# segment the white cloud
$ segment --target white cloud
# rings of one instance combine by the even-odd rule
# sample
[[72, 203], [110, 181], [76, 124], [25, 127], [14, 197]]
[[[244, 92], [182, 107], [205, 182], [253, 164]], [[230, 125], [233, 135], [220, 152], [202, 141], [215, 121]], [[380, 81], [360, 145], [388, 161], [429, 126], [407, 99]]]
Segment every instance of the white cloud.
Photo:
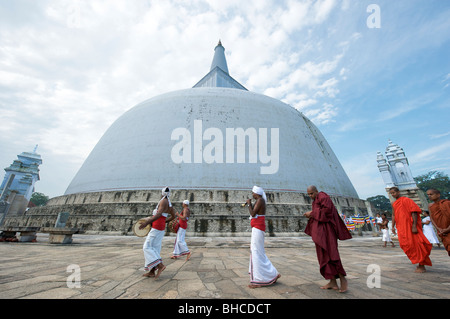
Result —
[[325, 102], [321, 108], [308, 109], [303, 112], [308, 118], [316, 124], [326, 124], [330, 122], [333, 122], [338, 112], [337, 108], [331, 104]]
[[[191, 87], [208, 72], [216, 43], [220, 38], [224, 44], [230, 74], [250, 90], [280, 99], [300, 110], [314, 122], [321, 125], [334, 121], [343, 112], [340, 99], [344, 90], [348, 96], [363, 88], [374, 72], [387, 72], [384, 64], [395, 65], [414, 52], [443, 44], [450, 29], [445, 10], [425, 24], [413, 25], [406, 31], [399, 32], [395, 27], [405, 21], [397, 4], [382, 5], [383, 29], [369, 31], [358, 23], [367, 16], [364, 6], [347, 0], [287, 1], [264, 0], [253, 2], [211, 0], [199, 1], [96, 0], [92, 1], [51, 0], [27, 2], [10, 1], [0, 8], [0, 146], [0, 164], [7, 167], [19, 152], [32, 149], [38, 143], [40, 152], [52, 160], [44, 159], [44, 163], [70, 163], [71, 173], [84, 159], [104, 132], [116, 118], [141, 101], [165, 92]], [[398, 107], [380, 110], [377, 120], [388, 120], [421, 108], [421, 103], [433, 101], [433, 96], [420, 100], [415, 96]], [[359, 127], [356, 121], [347, 117], [338, 130], [343, 133]], [[60, 185], [61, 189], [48, 191], [51, 196], [64, 192], [65, 185]], [[387, 29], [389, 14], [398, 15], [392, 22], [391, 30]], [[42, 166], [43, 175], [50, 180], [50, 169]], [[449, 73], [439, 85], [448, 85]], [[434, 38], [429, 37], [433, 32], [442, 36]], [[440, 153], [429, 150], [430, 157]], [[425, 152], [418, 157], [425, 160]], [[362, 119], [363, 113], [354, 116]], [[39, 183], [46, 184], [44, 177]]]
[[442, 137], [449, 136], [450, 134], [450, 130], [449, 132], [438, 134], [434, 134], [430, 135], [430, 138], [433, 139], [437, 139]]
[[315, 2], [314, 6], [315, 16], [315, 22], [318, 23], [323, 23], [328, 17], [330, 13], [335, 6], [337, 1], [333, 0], [322, 0], [324, 1], [319, 1]]
[[450, 156], [450, 141], [448, 141], [443, 143], [431, 146], [430, 147], [411, 156], [410, 155], [411, 161], [418, 163], [425, 161], [429, 161], [433, 160], [437, 158], [449, 158]]

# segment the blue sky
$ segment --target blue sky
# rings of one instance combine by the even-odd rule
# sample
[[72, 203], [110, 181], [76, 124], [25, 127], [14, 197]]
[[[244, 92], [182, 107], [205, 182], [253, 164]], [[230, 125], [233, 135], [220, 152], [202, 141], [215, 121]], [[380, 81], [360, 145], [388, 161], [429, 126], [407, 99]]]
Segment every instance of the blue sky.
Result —
[[[45, 1], [0, 0], [0, 168], [7, 168], [20, 152], [32, 150], [37, 143], [43, 162], [36, 190], [52, 197], [62, 195], [86, 157], [112, 122], [132, 107], [146, 99], [167, 92], [191, 87], [208, 72], [215, 46], [220, 38], [224, 46], [230, 75], [251, 91], [267, 95], [284, 101], [302, 112], [318, 126], [339, 159], [361, 198], [384, 194], [384, 185], [376, 164], [376, 152], [384, 152], [389, 138], [405, 150], [414, 177], [435, 169], [450, 175], [450, 0], [354, 1], [350, 0], [296, 1], [218, 1], [171, 1], [65, 0]], [[372, 3], [380, 9], [380, 28], [369, 28], [367, 21], [373, 12], [367, 10]]]

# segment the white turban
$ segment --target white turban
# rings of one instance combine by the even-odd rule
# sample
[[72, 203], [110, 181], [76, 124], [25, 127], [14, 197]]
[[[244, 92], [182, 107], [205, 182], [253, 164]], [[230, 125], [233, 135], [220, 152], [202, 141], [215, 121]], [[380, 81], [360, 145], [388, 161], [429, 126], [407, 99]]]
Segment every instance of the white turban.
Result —
[[162, 195], [169, 196], [170, 196], [170, 191], [169, 187], [164, 187], [162, 190]]
[[264, 191], [261, 187], [255, 186], [254, 186], [252, 190], [252, 192], [257, 194], [261, 196], [262, 196], [262, 197], [267, 204], [267, 199], [266, 195]]
[[173, 207], [172, 206], [169, 196], [170, 196], [170, 191], [169, 187], [164, 187], [162, 190], [162, 195], [165, 197], [167, 197], [169, 203], [169, 207]]
[[184, 200], [183, 203], [183, 204], [188, 205], [189, 205], [189, 201], [188, 200]]

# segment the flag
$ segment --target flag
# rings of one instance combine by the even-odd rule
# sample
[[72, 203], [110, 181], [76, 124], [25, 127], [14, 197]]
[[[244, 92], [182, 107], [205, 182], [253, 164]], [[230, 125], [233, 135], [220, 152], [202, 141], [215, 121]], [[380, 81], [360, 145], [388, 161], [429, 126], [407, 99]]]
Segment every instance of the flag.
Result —
[[368, 224], [371, 223], [374, 225], [376, 225], [376, 221], [375, 218], [374, 218], [371, 216], [367, 216], [366, 219], [366, 221]]
[[354, 230], [355, 228], [355, 223], [353, 222], [347, 222], [347, 223], [346, 225], [348, 230]]
[[366, 223], [365, 222], [365, 218], [363, 217], [352, 217], [353, 222], [358, 225]]

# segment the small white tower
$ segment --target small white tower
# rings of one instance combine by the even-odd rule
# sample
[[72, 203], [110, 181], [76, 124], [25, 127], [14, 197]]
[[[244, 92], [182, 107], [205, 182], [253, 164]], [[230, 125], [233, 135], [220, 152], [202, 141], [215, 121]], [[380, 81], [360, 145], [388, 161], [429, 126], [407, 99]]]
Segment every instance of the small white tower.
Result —
[[[388, 194], [391, 187], [398, 187], [402, 196], [408, 197], [412, 199], [424, 210], [428, 210], [428, 204], [424, 192], [419, 189], [413, 177], [410, 169], [408, 160], [403, 149], [389, 139], [388, 141], [388, 145], [385, 152], [386, 160], [383, 156], [381, 152], [377, 152], [377, 156], [378, 168], [385, 184], [385, 188]], [[390, 198], [392, 203], [393, 198]]]
[[390, 188], [395, 186], [395, 183], [394, 183], [392, 174], [389, 165], [384, 157], [381, 152], [377, 152], [377, 159], [379, 171], [380, 171], [385, 185], [385, 188]]
[[23, 152], [17, 156], [18, 158], [8, 167], [4, 169], [6, 173], [3, 181], [0, 187], [0, 201], [9, 203], [9, 208], [7, 213], [10, 215], [20, 215], [24, 213], [33, 192], [35, 183], [40, 179], [39, 174], [39, 166], [43, 163], [40, 155], [36, 153], [37, 145], [32, 152]]

